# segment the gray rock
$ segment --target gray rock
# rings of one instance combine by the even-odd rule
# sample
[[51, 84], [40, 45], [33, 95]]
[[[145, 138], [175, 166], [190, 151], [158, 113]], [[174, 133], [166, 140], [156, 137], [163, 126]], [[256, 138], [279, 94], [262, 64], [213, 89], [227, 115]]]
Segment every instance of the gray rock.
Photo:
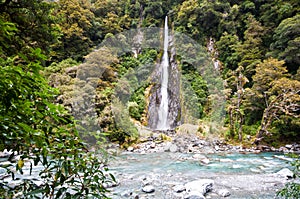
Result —
[[223, 197], [227, 197], [231, 195], [229, 191], [226, 189], [222, 189], [218, 191], [218, 195], [222, 196]]
[[178, 151], [178, 148], [176, 144], [171, 144], [169, 149], [170, 151], [170, 152], [174, 153]]
[[170, 146], [173, 144], [170, 142], [166, 142], [164, 145], [164, 151], [166, 152], [170, 151]]
[[133, 193], [132, 196], [133, 199], [139, 199], [140, 198], [138, 194], [137, 193]]
[[116, 182], [107, 182], [103, 183], [103, 186], [106, 188], [110, 188], [115, 187], [120, 185], [120, 184], [119, 180], [114, 181]]
[[207, 158], [202, 159], [201, 160], [200, 159], [201, 163], [205, 164], [209, 164], [210, 162], [211, 161]]
[[7, 172], [7, 170], [3, 168], [0, 167], [0, 176], [6, 174]]
[[203, 195], [204, 195], [208, 192], [212, 190], [214, 182], [213, 180], [209, 179], [199, 179], [201, 180], [197, 180], [186, 183], [185, 186], [187, 192], [199, 192]]
[[6, 149], [4, 149], [3, 152], [0, 152], [0, 158], [8, 158], [13, 152], [11, 150], [9, 151]]
[[188, 199], [205, 199], [205, 198], [201, 192], [195, 191], [191, 191], [193, 192], [189, 192], [188, 195], [187, 195], [183, 198]]
[[122, 197], [127, 197], [127, 198], [133, 195], [133, 192], [129, 190], [127, 190], [123, 192], [120, 194]]
[[134, 148], [130, 146], [130, 147], [127, 148], [127, 151], [131, 152], [135, 149]]
[[156, 146], [155, 142], [152, 142], [150, 146], [150, 148], [155, 148]]
[[152, 185], [147, 185], [143, 187], [142, 190], [143, 192], [148, 193], [152, 193], [156, 190], [155, 189]]
[[282, 169], [276, 173], [278, 175], [284, 177], [288, 179], [288, 178], [292, 178], [294, 175], [294, 173], [290, 170], [288, 168], [284, 168]]
[[215, 147], [214, 147], [216, 151], [220, 150], [220, 147], [216, 145]]
[[184, 185], [177, 185], [173, 187], [173, 190], [177, 193], [179, 193], [185, 191], [186, 189]]
[[198, 154], [195, 154], [192, 156], [193, 158], [198, 160], [205, 159], [206, 159], [206, 156], [205, 156], [201, 154], [197, 153]]
[[292, 144], [288, 144], [284, 146], [288, 149], [292, 149], [293, 145]]

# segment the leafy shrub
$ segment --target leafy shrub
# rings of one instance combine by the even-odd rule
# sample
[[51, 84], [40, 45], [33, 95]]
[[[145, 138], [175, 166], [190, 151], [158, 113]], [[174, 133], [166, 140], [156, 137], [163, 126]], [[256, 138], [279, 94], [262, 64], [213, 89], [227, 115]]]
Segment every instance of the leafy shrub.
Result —
[[[103, 184], [110, 180], [114, 180], [113, 176], [107, 178], [104, 173], [106, 169], [101, 158], [89, 152], [79, 136], [74, 124], [73, 119], [63, 107], [51, 103], [58, 92], [50, 86], [41, 74], [41, 61], [45, 59], [39, 48], [30, 52], [27, 56], [21, 55], [6, 60], [0, 59], [0, 141], [0, 145], [4, 148], [14, 151], [8, 159], [9, 164], [0, 166], [15, 180], [15, 174], [23, 174], [24, 165], [29, 162], [30, 175], [34, 167], [40, 166], [39, 178], [42, 183], [38, 186], [32, 178], [24, 180], [12, 187], [4, 181], [0, 181], [0, 192], [2, 197], [7, 198], [15, 198], [19, 197], [30, 198], [73, 198], [88, 197], [105, 198], [106, 189]], [[18, 158], [17, 162], [12, 160]]]

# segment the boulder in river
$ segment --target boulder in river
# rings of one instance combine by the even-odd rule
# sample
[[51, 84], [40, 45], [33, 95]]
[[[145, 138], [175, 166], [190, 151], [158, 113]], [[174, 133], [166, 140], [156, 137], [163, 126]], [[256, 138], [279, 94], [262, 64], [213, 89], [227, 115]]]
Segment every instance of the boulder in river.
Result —
[[204, 195], [208, 192], [212, 190], [213, 188], [214, 181], [210, 179], [199, 179], [201, 180], [196, 180], [186, 183], [185, 186], [187, 192], [199, 192], [203, 195]]
[[127, 151], [132, 152], [134, 151], [134, 148], [131, 146], [130, 145], [127, 149]]
[[218, 189], [218, 193], [217, 191], [218, 195], [219, 195], [223, 197], [227, 197], [231, 195], [229, 191], [226, 189], [220, 189], [219, 191]]
[[201, 160], [200, 159], [201, 163], [205, 164], [209, 164], [210, 162], [211, 161], [207, 158], [202, 159]]
[[176, 144], [171, 144], [169, 149], [170, 151], [170, 152], [174, 153], [178, 151], [178, 148]]
[[186, 190], [185, 186], [183, 185], [175, 185], [173, 188], [173, 189], [176, 193], [180, 193]]
[[285, 179], [292, 178], [294, 175], [294, 173], [290, 170], [288, 168], [284, 168], [282, 169], [275, 174], [278, 174], [280, 176], [287, 178]]
[[205, 199], [204, 195], [200, 192], [196, 191], [191, 191], [193, 192], [189, 192], [188, 195], [187, 195], [183, 198], [188, 199]]
[[143, 192], [148, 193], [153, 193], [155, 190], [154, 186], [150, 185], [147, 185], [143, 187], [142, 190]]

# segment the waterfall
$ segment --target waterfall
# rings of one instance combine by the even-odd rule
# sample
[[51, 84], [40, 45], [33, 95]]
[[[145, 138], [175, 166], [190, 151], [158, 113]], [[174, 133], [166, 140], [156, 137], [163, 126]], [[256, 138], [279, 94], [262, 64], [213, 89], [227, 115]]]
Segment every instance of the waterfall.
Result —
[[169, 36], [168, 27], [168, 19], [166, 16], [163, 32], [164, 32], [163, 53], [162, 59], [160, 63], [156, 64], [156, 68], [152, 75], [151, 83], [152, 83], [151, 89], [149, 93], [148, 117], [148, 125], [151, 129], [156, 130], [171, 130], [181, 124], [181, 114], [180, 91], [180, 75], [176, 59], [176, 52], [174, 42], [175, 42], [174, 35]]
[[164, 34], [164, 48], [162, 60], [161, 65], [161, 101], [158, 112], [158, 116], [159, 120], [157, 125], [157, 129], [160, 130], [166, 130], [170, 128], [168, 120], [169, 105], [168, 86], [169, 70], [168, 72], [169, 64], [168, 47], [169, 42], [168, 29], [168, 19], [166, 15], [165, 19]]

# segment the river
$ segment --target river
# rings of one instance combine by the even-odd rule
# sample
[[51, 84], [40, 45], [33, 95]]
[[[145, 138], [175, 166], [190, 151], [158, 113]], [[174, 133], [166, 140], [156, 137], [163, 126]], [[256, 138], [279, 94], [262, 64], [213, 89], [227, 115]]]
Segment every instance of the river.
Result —
[[[225, 152], [223, 153], [199, 154], [187, 153], [174, 153], [168, 152], [139, 154], [126, 152], [114, 158], [111, 162], [111, 170], [119, 181], [120, 185], [112, 189], [111, 197], [115, 199], [124, 198], [151, 198], [160, 199], [167, 198], [174, 199], [185, 198], [186, 192], [176, 193], [173, 189], [175, 185], [183, 185], [188, 182], [199, 179], [210, 179], [214, 180], [213, 191], [207, 194], [205, 198], [224, 198], [217, 194], [218, 190], [227, 189], [230, 193], [229, 198], [233, 199], [260, 198], [274, 198], [277, 190], [283, 187], [283, 183], [286, 182], [285, 178], [276, 174], [279, 170], [289, 167], [289, 163], [290, 159], [279, 153], [248, 153], [246, 154]], [[143, 193], [142, 188], [146, 184], [150, 184], [155, 188], [154, 192], [149, 194]], [[204, 156], [208, 161], [202, 161]]]

